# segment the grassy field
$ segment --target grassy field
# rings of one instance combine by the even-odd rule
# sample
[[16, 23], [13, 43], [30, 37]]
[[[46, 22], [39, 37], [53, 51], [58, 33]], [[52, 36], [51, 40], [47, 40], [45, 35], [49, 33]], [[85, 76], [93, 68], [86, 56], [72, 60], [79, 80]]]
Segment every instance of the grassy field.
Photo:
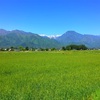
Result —
[[47, 52], [43, 51], [45, 52], [0, 52], [0, 100], [100, 100], [100, 51], [57, 51]]

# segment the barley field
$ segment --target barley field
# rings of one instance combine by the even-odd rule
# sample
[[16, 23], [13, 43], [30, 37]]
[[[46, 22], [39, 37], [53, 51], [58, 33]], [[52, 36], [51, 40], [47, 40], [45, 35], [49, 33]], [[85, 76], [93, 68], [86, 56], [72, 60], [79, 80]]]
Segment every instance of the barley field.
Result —
[[40, 52], [42, 51], [26, 52], [0, 52], [0, 100], [100, 100], [100, 51], [91, 51], [87, 50], [87, 51], [47, 51]]

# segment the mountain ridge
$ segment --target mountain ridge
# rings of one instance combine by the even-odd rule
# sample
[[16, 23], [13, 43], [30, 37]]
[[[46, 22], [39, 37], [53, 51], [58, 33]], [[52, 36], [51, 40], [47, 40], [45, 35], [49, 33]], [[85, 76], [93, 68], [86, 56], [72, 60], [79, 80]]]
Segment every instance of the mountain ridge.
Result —
[[52, 39], [50, 39], [47, 37], [42, 37], [37, 34], [29, 32], [26, 32], [18, 30], [8, 31], [10, 32], [6, 31], [7, 33], [3, 35], [1, 34], [3, 34], [1, 30], [0, 31], [0, 47], [11, 47], [12, 46], [17, 47], [21, 46], [26, 47], [26, 46], [30, 47], [39, 48], [53, 48], [54, 47], [59, 48], [59, 44], [56, 40]]
[[63, 34], [59, 36], [41, 36], [41, 35], [30, 32], [26, 32], [21, 30], [15, 30], [9, 31], [2, 29], [0, 29], [0, 48], [3, 47], [9, 47], [13, 46], [15, 47], [22, 46], [26, 47], [26, 46], [30, 47], [39, 48], [61, 48], [62, 46], [66, 46], [71, 44], [75, 44], [78, 45], [83, 44], [90, 48], [100, 48], [100, 35], [93, 35], [85, 34], [81, 34], [75, 31], [68, 31]]
[[84, 34], [84, 35], [74, 31], [68, 31], [64, 33], [64, 34], [57, 38], [55, 39], [61, 43], [66, 44], [64, 45], [76, 44], [80, 44], [78, 45], [83, 44], [90, 48], [100, 48], [100, 43], [99, 45], [100, 41], [100, 36], [98, 35], [90, 35]]

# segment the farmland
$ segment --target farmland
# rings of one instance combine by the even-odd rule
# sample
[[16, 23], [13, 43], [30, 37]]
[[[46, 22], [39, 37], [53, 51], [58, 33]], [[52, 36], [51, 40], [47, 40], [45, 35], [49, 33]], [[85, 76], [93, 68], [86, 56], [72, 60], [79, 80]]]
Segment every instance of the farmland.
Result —
[[0, 100], [100, 100], [100, 51], [90, 51], [86, 50], [88, 51], [45, 51], [41, 52], [37, 51], [31, 52], [0, 52]]

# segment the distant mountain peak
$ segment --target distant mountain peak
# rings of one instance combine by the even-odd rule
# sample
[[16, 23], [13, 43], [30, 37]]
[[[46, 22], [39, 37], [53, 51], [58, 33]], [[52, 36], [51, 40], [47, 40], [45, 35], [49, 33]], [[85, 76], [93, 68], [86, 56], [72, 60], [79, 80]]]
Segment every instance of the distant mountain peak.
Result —
[[81, 34], [75, 31], [68, 31], [64, 33], [67, 34]]
[[62, 35], [49, 35], [51, 36], [47, 36], [51, 39], [55, 39], [60, 36]]
[[70, 30], [65, 33], [78, 33], [76, 31]]
[[39, 35], [43, 37], [47, 37], [51, 39], [55, 39], [60, 36], [62, 35], [51, 35], [39, 34]]

